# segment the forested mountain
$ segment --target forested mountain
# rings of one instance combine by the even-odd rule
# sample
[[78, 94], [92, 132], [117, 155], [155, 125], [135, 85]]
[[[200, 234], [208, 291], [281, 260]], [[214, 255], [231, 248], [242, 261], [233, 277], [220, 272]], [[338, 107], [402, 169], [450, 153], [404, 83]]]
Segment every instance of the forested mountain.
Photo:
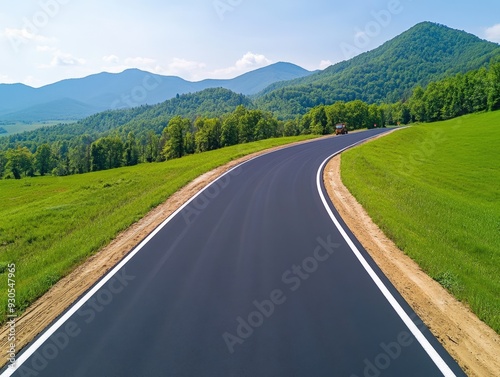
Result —
[[0, 138], [0, 151], [18, 146], [25, 146], [34, 151], [36, 144], [59, 141], [71, 141], [83, 135], [89, 136], [94, 139], [113, 133], [126, 136], [130, 132], [134, 132], [137, 137], [143, 136], [152, 131], [159, 134], [168, 123], [171, 118], [177, 115], [193, 119], [200, 116], [209, 117], [215, 117], [234, 111], [237, 106], [242, 105], [251, 109], [252, 105], [247, 97], [222, 88], [207, 89], [193, 94], [185, 94], [156, 105], [148, 106], [140, 106], [132, 109], [112, 110], [98, 113], [72, 124], [62, 124], [49, 127], [45, 127], [32, 131]]
[[418, 85], [424, 86], [429, 83], [457, 73], [463, 73], [486, 66], [491, 60], [500, 58], [500, 45], [479, 39], [475, 35], [430, 22], [418, 24], [402, 34], [373, 50], [362, 54], [350, 60], [336, 64], [320, 72], [307, 77], [286, 82], [275, 83], [259, 94], [256, 104], [260, 108], [272, 111], [284, 118], [301, 114], [318, 105], [332, 103], [339, 100], [350, 101], [357, 99], [370, 103], [395, 102], [409, 97], [413, 88]]
[[239, 76], [233, 79], [221, 80], [205, 80], [198, 82], [190, 82], [174, 76], [163, 76], [154, 74], [136, 69], [130, 69], [118, 74], [104, 73], [93, 75], [80, 79], [71, 79], [62, 81], [36, 89], [22, 84], [0, 84], [0, 121], [20, 121], [31, 122], [35, 121], [80, 119], [100, 111], [130, 108], [147, 104], [151, 105], [159, 103], [183, 94], [196, 92], [209, 88], [224, 88], [246, 95], [255, 94], [275, 82], [307, 76], [310, 72], [298, 66], [288, 63], [276, 63]]

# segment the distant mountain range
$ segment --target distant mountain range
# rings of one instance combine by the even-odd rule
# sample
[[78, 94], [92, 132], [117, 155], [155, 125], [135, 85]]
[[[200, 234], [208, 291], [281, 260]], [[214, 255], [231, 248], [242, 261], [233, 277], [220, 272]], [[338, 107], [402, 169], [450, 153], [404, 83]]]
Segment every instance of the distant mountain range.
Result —
[[65, 80], [39, 88], [34, 88], [21, 84], [0, 84], [0, 121], [28, 121], [65, 120], [80, 119], [104, 110], [130, 108], [147, 104], [151, 105], [163, 102], [182, 94], [198, 92], [208, 88], [225, 88], [239, 94], [254, 95], [274, 83], [304, 77], [314, 73], [293, 64], [280, 62], [255, 70], [232, 79], [221, 80], [209, 79], [197, 82], [187, 81], [179, 77], [158, 75], [136, 69], [130, 69], [118, 74], [101, 73], [78, 79], [71, 79]]

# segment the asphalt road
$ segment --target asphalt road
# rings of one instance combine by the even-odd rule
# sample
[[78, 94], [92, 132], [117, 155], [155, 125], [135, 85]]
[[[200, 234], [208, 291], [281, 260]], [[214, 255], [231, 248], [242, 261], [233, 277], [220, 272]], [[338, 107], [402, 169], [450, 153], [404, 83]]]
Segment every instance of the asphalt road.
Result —
[[327, 157], [349, 145], [384, 131], [373, 130], [316, 141], [267, 154], [243, 164], [212, 184], [160, 227], [105, 278], [83, 297], [18, 356], [17, 370], [5, 368], [2, 376], [96, 377], [185, 376], [330, 376], [361, 377], [396, 376], [401, 377], [420, 376], [465, 375], [399, 295], [348, 230], [339, 230], [331, 218], [338, 215], [325, 195], [318, 170]]

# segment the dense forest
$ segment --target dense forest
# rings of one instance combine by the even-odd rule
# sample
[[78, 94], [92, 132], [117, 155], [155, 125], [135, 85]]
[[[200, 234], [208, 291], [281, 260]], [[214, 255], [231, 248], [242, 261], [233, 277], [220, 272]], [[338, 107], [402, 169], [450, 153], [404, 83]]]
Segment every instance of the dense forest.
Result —
[[488, 66], [491, 60], [500, 56], [500, 48], [497, 44], [481, 40], [474, 35], [452, 29], [445, 26], [424, 21], [399, 36], [373, 50], [332, 66], [321, 72], [300, 79], [272, 84], [254, 100], [257, 106], [264, 110], [271, 111], [280, 118], [285, 119], [306, 113], [315, 106], [333, 103], [337, 101], [350, 101], [358, 99], [368, 103], [393, 103], [403, 99], [408, 99], [417, 85], [425, 87], [430, 83], [460, 73], [464, 73]]

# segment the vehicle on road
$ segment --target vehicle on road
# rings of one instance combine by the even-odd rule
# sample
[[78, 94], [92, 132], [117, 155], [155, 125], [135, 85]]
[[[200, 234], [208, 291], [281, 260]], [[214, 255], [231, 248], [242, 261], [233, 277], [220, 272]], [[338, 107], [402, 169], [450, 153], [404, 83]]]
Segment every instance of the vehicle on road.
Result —
[[344, 124], [337, 124], [335, 127], [335, 135], [344, 134], [348, 134], [347, 126]]

